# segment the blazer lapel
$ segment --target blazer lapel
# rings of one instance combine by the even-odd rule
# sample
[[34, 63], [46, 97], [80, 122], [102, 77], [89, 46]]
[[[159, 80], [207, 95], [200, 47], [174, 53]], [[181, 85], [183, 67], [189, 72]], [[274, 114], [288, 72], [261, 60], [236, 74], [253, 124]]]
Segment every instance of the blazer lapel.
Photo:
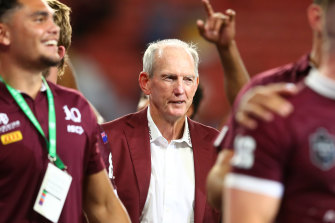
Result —
[[151, 158], [150, 145], [149, 132], [147, 118], [147, 109], [144, 110], [136, 114], [129, 119], [128, 123], [128, 127], [125, 131], [126, 136], [129, 147], [132, 160], [140, 194], [139, 195], [140, 202], [139, 206], [141, 211], [143, 210], [147, 196], [148, 191], [150, 182], [151, 170]]
[[195, 179], [195, 196], [194, 217], [195, 223], [199, 223], [203, 222], [204, 215], [205, 211], [206, 201], [206, 195], [205, 186], [208, 170], [211, 168], [212, 164], [211, 160], [213, 159], [208, 147], [208, 143], [205, 144], [207, 135], [206, 132], [200, 131], [196, 129], [193, 121], [189, 120], [189, 126], [192, 144], [193, 150], [194, 161]]

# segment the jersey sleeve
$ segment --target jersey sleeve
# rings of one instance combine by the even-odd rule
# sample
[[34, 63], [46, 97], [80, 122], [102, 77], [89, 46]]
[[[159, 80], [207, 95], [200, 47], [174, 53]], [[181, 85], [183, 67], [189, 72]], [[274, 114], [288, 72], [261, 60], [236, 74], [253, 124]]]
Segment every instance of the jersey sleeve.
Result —
[[254, 80], [252, 80], [243, 87], [238, 94], [236, 98], [232, 107], [232, 111], [229, 117], [227, 122], [220, 132], [220, 133], [214, 142], [214, 146], [218, 148], [220, 150], [227, 149], [231, 150], [233, 149], [234, 137], [235, 130], [237, 124], [235, 120], [235, 115], [239, 104], [241, 100], [241, 99], [246, 92], [254, 86], [258, 84], [258, 82]]
[[96, 117], [95, 116], [89, 104], [87, 102], [88, 118], [89, 116], [88, 121], [86, 124], [88, 135], [88, 140], [86, 153], [86, 175], [90, 175], [99, 172], [105, 168], [100, 152], [104, 146], [101, 140], [100, 139], [100, 129], [97, 123]]
[[238, 125], [235, 131], [234, 144], [234, 156], [232, 160], [232, 170], [225, 182], [229, 187], [233, 187], [248, 191], [264, 194], [275, 197], [281, 197], [283, 192], [283, 183], [285, 179], [285, 170], [291, 149], [292, 140], [290, 137], [289, 129], [286, 128], [286, 120], [276, 117], [274, 121], [269, 123], [261, 122], [256, 130], [248, 130]]

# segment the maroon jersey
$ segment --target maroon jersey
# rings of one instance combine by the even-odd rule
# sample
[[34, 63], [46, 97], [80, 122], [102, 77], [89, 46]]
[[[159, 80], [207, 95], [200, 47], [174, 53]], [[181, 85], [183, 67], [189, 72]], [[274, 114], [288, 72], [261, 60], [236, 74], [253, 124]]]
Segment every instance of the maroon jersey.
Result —
[[242, 127], [237, 128], [234, 143], [235, 156], [232, 161], [234, 167], [226, 182], [231, 187], [281, 198], [281, 203], [276, 222], [281, 223], [289, 223], [306, 222], [310, 223], [335, 222], [335, 118], [334, 114], [335, 108], [335, 82], [321, 75], [314, 69], [306, 79], [306, 85], [297, 95], [288, 99], [294, 105], [294, 112], [287, 118], [276, 116], [273, 122], [260, 122], [257, 130], [249, 130]]
[[[50, 222], [34, 211], [33, 206], [48, 164], [48, 155], [45, 141], [37, 130], [16, 103], [2, 82], [0, 82], [0, 196], [0, 222], [18, 222], [22, 223], [31, 222]], [[54, 96], [56, 115], [56, 121], [57, 153], [67, 167], [67, 171], [73, 178], [59, 221], [69, 223], [83, 222], [82, 205], [82, 190], [84, 177], [105, 169], [99, 154], [97, 141], [99, 132], [95, 117], [89, 105], [82, 95], [74, 91], [49, 83]], [[45, 91], [40, 91], [34, 100], [25, 94], [22, 94], [28, 104], [42, 127], [45, 134], [48, 139], [48, 103]]]
[[233, 130], [236, 124], [234, 117], [238, 105], [241, 99], [246, 92], [250, 89], [256, 86], [262, 85], [266, 85], [272, 83], [278, 83], [282, 82], [289, 83], [297, 83], [307, 76], [308, 72], [309, 72], [311, 67], [309, 63], [309, 55], [305, 55], [294, 63], [292, 63], [276, 68], [266, 71], [255, 76], [243, 87], [236, 98], [233, 106], [231, 115], [228, 120], [227, 124], [223, 129], [227, 129], [228, 126], [228, 131], [222, 131], [222, 134], [220, 134], [215, 142], [214, 146], [222, 149], [227, 148], [232, 149], [233, 147], [234, 133], [233, 135], [234, 130]]

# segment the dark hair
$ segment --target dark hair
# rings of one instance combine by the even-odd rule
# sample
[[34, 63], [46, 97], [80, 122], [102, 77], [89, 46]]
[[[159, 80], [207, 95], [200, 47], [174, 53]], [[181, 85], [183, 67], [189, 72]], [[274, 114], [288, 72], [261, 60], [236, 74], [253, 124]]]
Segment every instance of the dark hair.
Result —
[[316, 4], [320, 5], [323, 9], [328, 9], [328, 7], [334, 3], [334, 0], [313, 0], [313, 3]]
[[4, 16], [8, 11], [13, 9], [21, 5], [20, 4], [17, 0], [0, 0], [0, 21], [3, 21]]
[[203, 97], [203, 91], [200, 85], [199, 85], [197, 89], [193, 98], [193, 113], [190, 118], [193, 119], [197, 112]]
[[323, 0], [313, 0], [313, 3], [319, 5], [323, 5], [321, 4], [325, 1]]
[[334, 4], [335, 1], [333, 0], [325, 0], [321, 1], [323, 3], [321, 3], [325, 9], [328, 9], [330, 5]]

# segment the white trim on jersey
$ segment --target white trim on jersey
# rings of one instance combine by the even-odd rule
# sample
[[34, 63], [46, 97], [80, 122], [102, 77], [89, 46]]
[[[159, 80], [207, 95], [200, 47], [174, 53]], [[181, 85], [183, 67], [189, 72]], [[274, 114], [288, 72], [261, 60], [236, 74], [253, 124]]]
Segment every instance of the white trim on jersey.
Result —
[[321, 74], [320, 73], [317, 69], [311, 69], [308, 76], [305, 78], [305, 82], [307, 86], [319, 94], [323, 96], [334, 100], [335, 98], [335, 81]]
[[214, 147], [219, 147], [222, 142], [222, 141], [224, 138], [228, 130], [228, 126], [226, 125], [225, 125], [220, 132], [220, 133], [217, 137], [214, 142]]
[[284, 188], [283, 184], [279, 182], [271, 180], [248, 176], [246, 175], [233, 173], [229, 173], [225, 178], [225, 182], [224, 183], [225, 187], [237, 189], [250, 192], [264, 195], [269, 196], [276, 198], [280, 198], [283, 196]]

